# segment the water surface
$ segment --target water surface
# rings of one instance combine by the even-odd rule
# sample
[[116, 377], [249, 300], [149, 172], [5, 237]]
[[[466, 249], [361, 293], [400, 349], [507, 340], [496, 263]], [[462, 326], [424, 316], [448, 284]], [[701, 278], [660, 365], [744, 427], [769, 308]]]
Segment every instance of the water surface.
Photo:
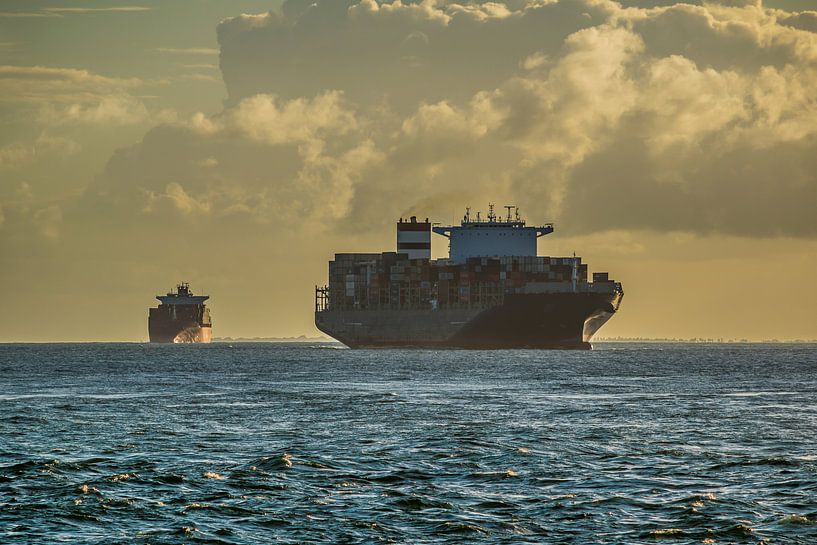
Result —
[[189, 346], [128, 344], [0, 345], [0, 543], [227, 543], [817, 543], [817, 345], [671, 345], [603, 344], [593, 351], [353, 351], [326, 344], [220, 344]]

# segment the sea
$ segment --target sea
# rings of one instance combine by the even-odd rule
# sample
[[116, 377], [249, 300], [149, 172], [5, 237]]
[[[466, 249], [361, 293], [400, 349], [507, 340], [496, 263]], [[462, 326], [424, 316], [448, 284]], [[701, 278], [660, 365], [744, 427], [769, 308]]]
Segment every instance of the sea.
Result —
[[670, 344], [600, 343], [591, 351], [350, 350], [331, 343], [216, 343], [208, 345], [92, 344], [0, 344], [0, 544], [258, 544], [262, 543], [401, 544], [582, 544], [817, 543], [817, 344]]

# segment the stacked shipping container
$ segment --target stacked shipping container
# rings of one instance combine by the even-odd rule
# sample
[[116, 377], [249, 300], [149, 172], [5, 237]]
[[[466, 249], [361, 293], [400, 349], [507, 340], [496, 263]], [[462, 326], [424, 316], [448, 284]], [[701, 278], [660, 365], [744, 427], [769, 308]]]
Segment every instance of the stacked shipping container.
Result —
[[[465, 264], [454, 264], [447, 260], [410, 259], [405, 253], [386, 252], [382, 253], [335, 254], [335, 260], [329, 262], [329, 284], [326, 304], [334, 310], [373, 309], [485, 308], [501, 304], [506, 294], [525, 293], [534, 288], [541, 291], [589, 291], [587, 267], [578, 257], [551, 257], [529, 256], [489, 258], [469, 258]], [[606, 273], [594, 273], [594, 281], [606, 281]]]

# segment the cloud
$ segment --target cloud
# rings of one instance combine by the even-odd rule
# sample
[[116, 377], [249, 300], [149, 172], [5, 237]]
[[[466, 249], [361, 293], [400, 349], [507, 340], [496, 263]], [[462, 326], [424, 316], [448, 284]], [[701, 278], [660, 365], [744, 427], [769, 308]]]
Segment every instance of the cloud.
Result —
[[53, 135], [46, 131], [42, 131], [34, 143], [34, 155], [38, 155], [47, 154], [65, 157], [73, 155], [79, 152], [81, 148], [80, 144], [69, 138]]
[[[782, 12], [763, 9], [753, 2], [660, 5], [643, 10], [603, 0], [495, 4], [331, 2], [285, 3], [281, 12], [240, 16], [220, 23], [221, 67], [230, 97], [223, 112], [152, 130], [142, 143], [113, 157], [91, 193], [115, 198], [134, 213], [210, 217], [210, 221], [264, 223], [301, 215], [332, 229], [359, 230], [385, 224], [406, 211], [449, 217], [451, 208], [488, 200], [511, 200], [536, 217], [554, 219], [570, 233], [634, 229], [760, 236], [817, 237], [817, 225], [809, 208], [817, 205], [817, 62], [817, 36], [781, 23]], [[269, 210], [288, 209], [271, 219]]]
[[66, 157], [77, 153], [80, 149], [80, 145], [72, 139], [50, 134], [46, 131], [42, 131], [36, 139], [30, 142], [16, 142], [0, 147], [0, 170], [18, 168], [32, 162], [36, 159], [46, 159], [50, 157]]
[[58, 13], [52, 13], [41, 11], [29, 12], [14, 11], [10, 12], [0, 12], [0, 18], [49, 18], [62, 17], [62, 15]]
[[678, 4], [673, 6], [633, 16], [632, 12], [625, 12], [621, 20], [633, 25], [633, 29], [642, 36], [651, 54], [658, 57], [677, 55], [690, 59], [701, 67], [712, 67], [719, 70], [757, 70], [764, 66], [782, 67], [787, 64], [812, 65], [817, 59], [817, 48], [814, 35], [796, 31], [790, 27], [779, 24], [774, 12], [757, 9], [739, 9], [714, 5], [697, 6]]
[[119, 92], [143, 85], [145, 82], [137, 78], [116, 78], [103, 76], [84, 69], [31, 66], [0, 65], [0, 101], [13, 102], [74, 101], [79, 97], [97, 96], [115, 91]]
[[169, 206], [176, 211], [178, 211], [185, 215], [199, 217], [210, 212], [211, 206], [209, 202], [205, 199], [198, 200], [192, 196], [185, 190], [183, 186], [176, 182], [171, 182], [166, 185], [163, 191], [154, 192], [152, 191], [145, 192], [146, 200], [142, 211], [147, 214], [151, 214], [155, 212], [158, 207]]
[[144, 104], [140, 101], [128, 96], [110, 96], [101, 98], [97, 103], [89, 105], [73, 104], [56, 113], [53, 120], [58, 123], [68, 123], [75, 122], [106, 125], [129, 125], [141, 123], [149, 117], [148, 111]]
[[229, 112], [229, 121], [251, 139], [273, 145], [292, 143], [304, 144], [311, 143], [321, 145], [322, 139], [331, 134], [341, 136], [356, 129], [356, 120], [353, 114], [343, 106], [340, 92], [329, 92], [310, 99], [296, 99], [283, 103], [270, 95], [257, 95], [244, 100], [234, 109]]
[[10, 11], [0, 12], [0, 18], [58, 18], [67, 15], [95, 14], [102, 13], [135, 13], [151, 11], [153, 8], [145, 6], [110, 6], [108, 7], [47, 7], [41, 8], [35, 11]]
[[42, 236], [48, 239], [57, 239], [60, 234], [60, 230], [63, 218], [61, 209], [57, 205], [52, 205], [36, 210], [31, 216], [33, 224]]
[[466, 101], [477, 92], [495, 88], [516, 73], [518, 62], [535, 52], [558, 50], [567, 36], [579, 29], [603, 23], [619, 6], [613, 3], [580, 0], [572, 2], [530, 2], [515, 10], [497, 4], [409, 3], [380, 4], [370, 1], [355, 3], [345, 2], [285, 3], [281, 14], [244, 15], [223, 21], [218, 28], [222, 71], [232, 105], [253, 94], [273, 92], [285, 99], [311, 95], [320, 90], [340, 89], [354, 102], [374, 104], [384, 101], [404, 115], [416, 107], [418, 101]]
[[219, 54], [219, 50], [215, 48], [197, 47], [180, 48], [168, 47], [160, 47], [155, 50], [164, 53], [186, 55], [202, 55], [206, 56]]
[[12, 168], [29, 161], [33, 155], [33, 151], [31, 147], [17, 142], [0, 147], [0, 168]]
[[[31, 186], [24, 182], [14, 186], [7, 186], [0, 204], [0, 243], [6, 251], [13, 249], [33, 249], [37, 243], [44, 243], [52, 244], [60, 239], [63, 225], [63, 211], [60, 204], [51, 199], [45, 199], [35, 194]], [[34, 145], [30, 146], [32, 149], [31, 153], [39, 153], [42, 148], [44, 138], [41, 136], [36, 144], [39, 149], [33, 152]]]
[[220, 79], [212, 74], [196, 73], [191, 73], [187, 74], [180, 74], [177, 79], [189, 81], [212, 82], [220, 82]]
[[133, 79], [123, 79], [104, 77], [83, 69], [64, 68], [60, 68], [37, 66], [28, 66], [0, 65], [0, 79], [48, 80], [52, 80], [100, 83], [110, 85], [132, 85], [139, 84], [141, 80]]
[[41, 12], [52, 13], [83, 14], [92, 13], [130, 13], [151, 11], [153, 8], [145, 6], [114, 6], [110, 7], [98, 7], [94, 8], [88, 7], [51, 7], [41, 8]]
[[[340, 93], [330, 92], [308, 99], [283, 100], [271, 95], [257, 95], [244, 100], [235, 108], [211, 118], [200, 113], [187, 121], [157, 127], [148, 133], [141, 144], [122, 150], [111, 159], [99, 183], [95, 184], [88, 198], [95, 203], [97, 198], [108, 199], [116, 206], [126, 207], [122, 217], [154, 216], [170, 222], [174, 215], [195, 216], [195, 212], [205, 213], [214, 218], [230, 218], [250, 224], [277, 221], [285, 217], [341, 217], [348, 212], [352, 189], [364, 171], [381, 160], [382, 155], [364, 135], [354, 112], [346, 106]], [[269, 211], [279, 207], [284, 211], [273, 217]]]
[[218, 65], [210, 63], [180, 63], [179, 65], [185, 68], [192, 69], [199, 69], [218, 70]]
[[77, 102], [55, 103], [45, 104], [38, 110], [37, 121], [42, 125], [48, 127], [79, 125], [93, 125], [101, 127], [120, 127], [144, 124], [157, 124], [171, 122], [177, 120], [177, 113], [170, 109], [150, 109], [142, 99], [123, 93], [115, 93], [110, 95], [95, 95], [79, 97]]
[[803, 11], [805, 12], [796, 13], [778, 12], [777, 20], [780, 24], [794, 28], [807, 31], [814, 33], [817, 33], [817, 11]]
[[150, 122], [156, 123], [174, 120], [174, 114], [166, 110], [153, 111], [149, 109], [143, 99], [133, 95], [136, 88], [153, 85], [158, 82], [147, 82], [138, 78], [119, 78], [104, 76], [84, 69], [31, 66], [0, 65], [0, 102], [13, 103], [18, 110], [31, 109], [31, 114], [41, 125], [48, 126], [75, 124], [88, 124], [118, 126], [133, 125]]

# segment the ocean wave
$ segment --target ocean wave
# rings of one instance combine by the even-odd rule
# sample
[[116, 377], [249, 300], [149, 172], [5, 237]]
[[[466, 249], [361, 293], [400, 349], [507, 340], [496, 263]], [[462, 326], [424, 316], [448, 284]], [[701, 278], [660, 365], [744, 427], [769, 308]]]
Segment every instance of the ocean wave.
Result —
[[[25, 358], [6, 354], [7, 371], [0, 430], [0, 543], [54, 543], [249, 544], [261, 543], [407, 543], [492, 545], [496, 543], [811, 543], [817, 527], [817, 475], [813, 445], [806, 431], [817, 419], [814, 349], [788, 354], [744, 351], [701, 358], [705, 350], [642, 350], [575, 353], [536, 351], [350, 351], [256, 345], [202, 350], [149, 350], [145, 346], [29, 347]], [[787, 408], [769, 402], [769, 396], [724, 396], [722, 392], [768, 392], [772, 390], [799, 392]]]

